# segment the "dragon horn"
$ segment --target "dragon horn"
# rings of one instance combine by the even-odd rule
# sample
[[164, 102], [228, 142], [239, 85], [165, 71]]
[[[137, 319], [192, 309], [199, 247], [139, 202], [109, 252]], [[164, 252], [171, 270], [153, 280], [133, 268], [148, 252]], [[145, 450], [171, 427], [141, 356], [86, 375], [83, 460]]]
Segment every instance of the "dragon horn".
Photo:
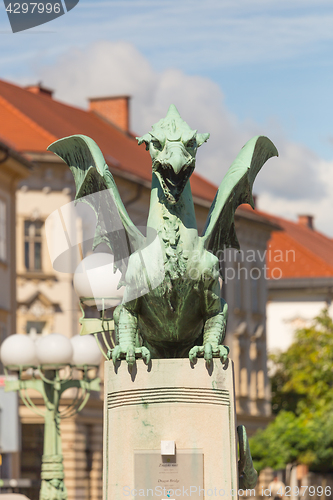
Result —
[[200, 146], [209, 139], [210, 135], [209, 133], [200, 133], [196, 135], [196, 138], [198, 147]]
[[176, 107], [174, 106], [176, 105], [171, 104], [168, 110], [166, 117], [177, 116], [180, 118], [180, 115]]
[[137, 142], [138, 140], [138, 145], [140, 145], [144, 142], [147, 150], [149, 149], [149, 145], [151, 140], [151, 135], [148, 133], [140, 137], [136, 137]]

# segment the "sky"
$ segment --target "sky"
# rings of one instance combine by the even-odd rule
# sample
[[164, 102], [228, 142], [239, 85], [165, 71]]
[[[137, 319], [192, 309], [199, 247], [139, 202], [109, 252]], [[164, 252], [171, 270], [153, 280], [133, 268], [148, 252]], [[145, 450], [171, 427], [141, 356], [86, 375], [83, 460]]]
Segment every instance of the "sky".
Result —
[[81, 0], [70, 12], [48, 23], [23, 32], [12, 33], [3, 2], [0, 7], [0, 78], [17, 84], [31, 84], [39, 81], [55, 90], [54, 98], [76, 106], [87, 107], [87, 98], [119, 94], [131, 94], [131, 129], [140, 135], [149, 131], [152, 124], [164, 117], [170, 104], [176, 105], [183, 119], [200, 132], [210, 132], [211, 138], [198, 150], [196, 171], [218, 185], [242, 146], [252, 137], [259, 134], [268, 136], [278, 148], [279, 157], [269, 160], [257, 177], [254, 187], [259, 209], [294, 220], [301, 214], [313, 214], [316, 228], [333, 238], [333, 43], [333, 0], [107, 0]]

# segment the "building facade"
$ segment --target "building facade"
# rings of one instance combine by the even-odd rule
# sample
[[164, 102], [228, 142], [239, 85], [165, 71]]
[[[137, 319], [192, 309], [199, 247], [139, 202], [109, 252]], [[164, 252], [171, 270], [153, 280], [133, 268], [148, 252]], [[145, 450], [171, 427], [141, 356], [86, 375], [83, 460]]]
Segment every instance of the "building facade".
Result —
[[267, 373], [266, 318], [267, 286], [267, 272], [266, 259], [267, 243], [270, 238], [271, 232], [278, 227], [268, 221], [267, 218], [255, 212], [248, 206], [240, 206], [236, 213], [235, 222], [236, 230], [240, 245], [241, 251], [231, 250], [225, 250], [225, 271], [224, 295], [229, 307], [229, 315], [226, 339], [225, 343], [231, 347], [231, 356], [235, 364], [235, 385], [237, 420], [239, 424], [245, 424], [249, 437], [259, 428], [265, 427], [271, 419], [270, 385]]
[[[18, 182], [27, 177], [31, 172], [32, 165], [22, 156], [6, 143], [1, 141], [0, 144], [0, 285], [0, 343], [2, 343], [7, 336], [16, 332], [16, 210], [15, 195]], [[16, 477], [19, 475], [19, 457], [18, 453], [4, 454], [2, 458], [2, 475], [6, 475]], [[0, 408], [0, 412], [4, 412], [4, 408]], [[2, 446], [0, 441], [0, 448], [2, 451]], [[1, 365], [1, 373], [3, 373]]]
[[23, 157], [5, 143], [0, 142], [0, 282], [2, 286], [0, 288], [0, 341], [3, 341], [10, 334], [15, 333], [16, 327], [16, 266], [15, 259], [16, 237], [16, 211], [15, 196], [17, 184], [31, 173], [31, 164]]
[[267, 329], [268, 333], [267, 344], [269, 352], [283, 351], [287, 349], [293, 341], [295, 330], [309, 326], [313, 320], [326, 307], [329, 313], [333, 317], [333, 240], [316, 230], [314, 226], [313, 217], [309, 215], [300, 215], [297, 222], [291, 221], [276, 217], [268, 216], [271, 220], [280, 226], [281, 231], [273, 231], [269, 243], [267, 257], [269, 269], [267, 316]]

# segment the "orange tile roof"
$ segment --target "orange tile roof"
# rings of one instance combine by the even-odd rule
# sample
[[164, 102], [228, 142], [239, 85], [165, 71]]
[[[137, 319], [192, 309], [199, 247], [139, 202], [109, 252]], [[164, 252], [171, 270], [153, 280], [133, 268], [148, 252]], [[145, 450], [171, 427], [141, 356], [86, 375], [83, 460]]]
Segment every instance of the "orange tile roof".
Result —
[[[123, 171], [145, 181], [151, 182], [151, 159], [149, 154], [143, 146], [138, 147], [135, 136], [132, 132], [126, 133], [91, 111], [81, 109], [56, 101], [49, 94], [31, 92], [25, 88], [0, 80], [0, 115], [2, 119], [0, 123], [0, 141], [2, 140], [21, 153], [25, 154], [34, 153], [53, 154], [46, 151], [49, 144], [60, 138], [76, 134], [83, 134], [93, 138], [100, 148], [107, 162], [114, 172], [118, 170]], [[218, 187], [195, 172], [191, 177], [191, 186], [193, 197], [212, 203]], [[242, 205], [239, 209], [239, 215], [246, 210], [251, 210], [251, 218], [260, 222], [268, 222], [266, 217], [248, 206]]]
[[[0, 80], [0, 139], [10, 144], [21, 153], [33, 152], [38, 153], [45, 153], [48, 145], [52, 142], [63, 137], [76, 134], [84, 134], [94, 139], [101, 149], [107, 162], [115, 169], [119, 169], [149, 182], [151, 181], [151, 162], [149, 154], [145, 150], [144, 146], [138, 147], [137, 143], [132, 134], [127, 134], [92, 112], [81, 109], [61, 103], [45, 95], [33, 93], [19, 86]], [[216, 192], [216, 186], [198, 175], [194, 173], [191, 178], [192, 195], [205, 200], [212, 201]]]
[[1, 118], [0, 127], [0, 138], [12, 147], [22, 153], [27, 150], [37, 151], [44, 148], [44, 145], [56, 140], [56, 138], [38, 126], [26, 116], [0, 96], [0, 114]]
[[[267, 255], [267, 264], [269, 268], [268, 276], [272, 278], [271, 272], [274, 267], [280, 268], [282, 273], [281, 278], [295, 278], [326, 277], [333, 276], [333, 240], [319, 232], [310, 228], [303, 224], [291, 221], [265, 213], [259, 212], [272, 222], [280, 226], [283, 231], [273, 231], [269, 243]], [[278, 277], [277, 270], [274, 278]]]

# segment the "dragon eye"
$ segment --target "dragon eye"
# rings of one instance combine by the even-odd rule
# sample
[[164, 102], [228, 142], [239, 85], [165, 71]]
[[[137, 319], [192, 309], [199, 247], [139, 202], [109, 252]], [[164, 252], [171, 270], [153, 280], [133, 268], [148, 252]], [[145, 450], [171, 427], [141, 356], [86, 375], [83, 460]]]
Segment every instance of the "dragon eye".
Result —
[[191, 139], [185, 143], [185, 147], [190, 148], [191, 148], [195, 147], [196, 141], [196, 140], [197, 139], [193, 138]]
[[160, 142], [157, 140], [155, 139], [151, 141], [152, 144], [155, 149], [162, 150], [162, 146]]

